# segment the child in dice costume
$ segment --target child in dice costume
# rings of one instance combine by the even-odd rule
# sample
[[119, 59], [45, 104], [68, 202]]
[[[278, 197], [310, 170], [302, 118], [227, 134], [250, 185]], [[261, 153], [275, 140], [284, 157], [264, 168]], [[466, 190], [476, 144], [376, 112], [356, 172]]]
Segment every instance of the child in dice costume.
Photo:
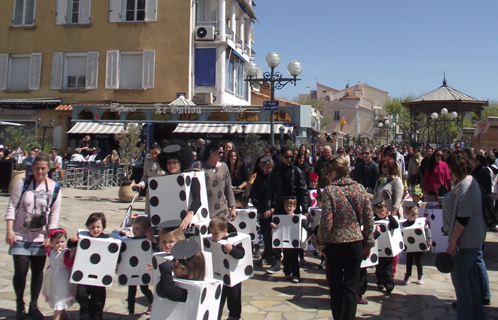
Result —
[[[379, 257], [379, 262], [376, 268], [377, 285], [380, 290], [385, 288], [388, 294], [392, 292], [394, 288], [393, 269], [393, 257]], [[374, 213], [374, 221], [388, 220], [389, 222], [388, 229], [391, 230], [399, 228], [399, 223], [391, 214], [388, 210], [382, 198], [377, 198], [379, 199], [372, 200], [372, 205]], [[374, 231], [374, 239], [378, 238], [380, 233], [378, 231]]]
[[[80, 319], [83, 320], [92, 319], [101, 320], [106, 299], [106, 288], [101, 286], [82, 285], [78, 283], [76, 291], [76, 300], [80, 306]], [[93, 212], [88, 218], [85, 224], [87, 226], [90, 236], [94, 238], [109, 238], [109, 235], [102, 232], [106, 227], [106, 219], [104, 213], [98, 212]], [[78, 236], [73, 236], [68, 241], [68, 248], [73, 248], [77, 246], [78, 242]], [[70, 258], [74, 258], [74, 250], [71, 250]]]
[[[225, 302], [226, 299], [229, 312], [228, 320], [236, 320], [240, 319], [242, 309], [241, 298], [241, 286], [242, 282], [241, 282], [231, 287], [224, 284], [220, 302], [220, 307], [218, 319], [221, 319], [222, 314]], [[210, 222], [209, 227], [210, 233], [211, 231], [213, 241], [217, 242], [221, 240], [225, 240], [237, 236], [236, 230], [231, 226], [234, 230], [228, 234], [228, 224], [225, 218], [221, 217], [214, 217]], [[241, 243], [234, 246], [228, 243], [223, 245], [223, 251], [235, 259], [239, 259], [243, 258], [245, 251]]]
[[[418, 277], [416, 283], [420, 285], [424, 284], [423, 275], [423, 268], [421, 260], [423, 253], [422, 251], [419, 252], [407, 252], [406, 255], [407, 259], [406, 264], [406, 271], [403, 283], [405, 285], [411, 284], [411, 275], [412, 271], [413, 261], [414, 260], [417, 267]], [[404, 202], [404, 213], [407, 217], [406, 221], [401, 224], [403, 228], [411, 226], [417, 221], [418, 215], [418, 205], [414, 202]], [[424, 227], [425, 234], [427, 241], [427, 247], [432, 247], [432, 235], [429, 227], [426, 221]]]
[[[158, 163], [163, 170], [165, 171], [167, 175], [171, 175], [180, 174], [190, 169], [194, 161], [191, 149], [183, 142], [179, 142], [177, 143], [166, 146], [158, 156]], [[194, 177], [191, 182], [190, 189], [192, 200], [187, 213], [182, 222], [181, 229], [185, 229], [190, 227], [194, 216], [200, 207], [201, 205], [200, 188], [200, 184], [198, 179]]]

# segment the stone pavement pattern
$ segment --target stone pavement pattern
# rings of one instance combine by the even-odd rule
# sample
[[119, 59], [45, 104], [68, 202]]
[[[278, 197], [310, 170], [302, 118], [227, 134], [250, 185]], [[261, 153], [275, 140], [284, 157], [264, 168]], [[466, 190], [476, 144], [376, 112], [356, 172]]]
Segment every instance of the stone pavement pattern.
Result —
[[[316, 268], [320, 260], [309, 252], [305, 258], [314, 268], [302, 268], [301, 283], [295, 284], [285, 281], [283, 273], [268, 276], [261, 267], [255, 267], [255, 277], [244, 282], [242, 286], [242, 318], [246, 320], [275, 319], [331, 319], [331, 315], [327, 289], [323, 270]], [[400, 285], [403, 279], [405, 268], [404, 258], [401, 254], [395, 280], [397, 285], [390, 296], [376, 290], [374, 269], [369, 269], [369, 286], [365, 296], [369, 301], [369, 305], [358, 305], [357, 319], [400, 319], [404, 320], [417, 319], [455, 319], [457, 313], [450, 305], [456, 299], [449, 275], [438, 272], [434, 266], [435, 254], [425, 253], [423, 260], [425, 281], [423, 285], [411, 284], [407, 286]], [[89, 214], [98, 211], [105, 212], [107, 220], [107, 233], [119, 227], [128, 205], [117, 201], [118, 187], [105, 190], [96, 190], [68, 189], [63, 190], [62, 210], [59, 226], [66, 229], [69, 234], [75, 234], [78, 228], [84, 228], [84, 224]], [[12, 287], [13, 263], [5, 243], [0, 249], [0, 319], [15, 319], [15, 295]], [[488, 232], [484, 255], [487, 266], [492, 294], [491, 306], [486, 307], [487, 319], [498, 319], [498, 234]], [[113, 287], [108, 289], [104, 319], [118, 319], [127, 315], [127, 287], [118, 286], [116, 281]], [[137, 296], [136, 319], [145, 320], [146, 300], [138, 289]], [[54, 313], [40, 295], [39, 302], [40, 309], [47, 319]], [[69, 319], [79, 319], [77, 303], [69, 309]], [[0, 195], [0, 208], [5, 212], [9, 196]], [[144, 212], [144, 201], [137, 201], [134, 206], [134, 212]], [[29, 304], [29, 284], [30, 274], [28, 274], [28, 281], [25, 292], [25, 302]], [[0, 226], [0, 235], [3, 243], [5, 236], [5, 221]], [[227, 317], [226, 307], [223, 318]]]

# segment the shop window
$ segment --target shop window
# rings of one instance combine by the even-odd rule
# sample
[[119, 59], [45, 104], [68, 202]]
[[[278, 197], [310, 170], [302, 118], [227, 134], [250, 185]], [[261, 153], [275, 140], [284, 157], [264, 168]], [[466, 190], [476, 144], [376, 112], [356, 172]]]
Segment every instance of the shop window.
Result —
[[192, 114], [189, 113], [179, 114], [178, 120], [191, 120], [195, 121], [198, 120], [198, 115], [194, 113]]
[[102, 120], [120, 120], [120, 116], [119, 115], [117, 112], [110, 111], [106, 111], [102, 114], [101, 119]]
[[127, 52], [113, 50], [107, 52], [107, 56], [106, 89], [150, 89], [154, 88], [155, 56], [155, 50], [150, 50]]
[[0, 54], [0, 90], [39, 90], [40, 88], [41, 65], [42, 61], [42, 53], [33, 53], [31, 54], [15, 54], [11, 55], [7, 54]]
[[237, 121], [259, 121], [259, 118], [257, 114], [253, 112], [246, 112], [248, 111], [240, 113], [239, 114], [237, 117]]
[[127, 114], [126, 120], [145, 120], [145, 116], [144, 113], [139, 111], [140, 112], [131, 112]]
[[110, 0], [109, 15], [109, 22], [134, 22], [153, 21], [157, 21], [157, 6], [158, 0]]
[[36, 0], [15, 0], [13, 23], [14, 26], [30, 26], [34, 25], [34, 18], [35, 14]]
[[78, 119], [83, 120], [93, 120], [93, 112], [87, 109], [85, 109], [81, 111], [78, 116]]
[[[292, 119], [288, 113], [284, 111], [280, 110], [274, 112], [274, 120], [277, 121], [281, 121], [292, 122]], [[267, 121], [270, 121], [271, 115], [269, 115], [267, 119]]]
[[58, 0], [56, 3], [56, 25], [73, 24], [90, 24], [90, 14], [91, 0]]
[[227, 113], [222, 112], [218, 111], [215, 111], [210, 113], [207, 120], [210, 121], [229, 121], [229, 117]]

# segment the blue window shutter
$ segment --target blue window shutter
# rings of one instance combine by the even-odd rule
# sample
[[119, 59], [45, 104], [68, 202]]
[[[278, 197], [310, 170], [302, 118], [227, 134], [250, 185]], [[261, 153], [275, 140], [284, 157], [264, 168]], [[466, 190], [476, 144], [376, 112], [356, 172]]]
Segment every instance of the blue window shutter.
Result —
[[205, 85], [210, 86], [214, 86], [216, 81], [216, 48], [196, 48], [195, 75], [195, 84], [200, 86]]

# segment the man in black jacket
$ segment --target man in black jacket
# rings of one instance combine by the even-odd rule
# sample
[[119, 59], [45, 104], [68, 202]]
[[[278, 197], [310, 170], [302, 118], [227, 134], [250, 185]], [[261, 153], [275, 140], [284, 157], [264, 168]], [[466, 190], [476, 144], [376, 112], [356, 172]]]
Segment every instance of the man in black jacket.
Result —
[[376, 183], [379, 179], [380, 175], [378, 164], [372, 160], [373, 153], [371, 147], [367, 145], [363, 145], [361, 149], [361, 154], [363, 161], [360, 161], [355, 167], [353, 175], [353, 179], [362, 185], [368, 193], [372, 194], [375, 187]]
[[[282, 215], [286, 214], [284, 206], [284, 197], [295, 197], [297, 200], [297, 206], [295, 214], [308, 213], [308, 193], [305, 182], [300, 169], [291, 164], [293, 155], [291, 149], [287, 146], [283, 146], [280, 151], [281, 159], [281, 164], [272, 171], [268, 179], [267, 194], [266, 210], [263, 217], [269, 219], [273, 215]], [[266, 271], [271, 274], [276, 272], [280, 272], [281, 268], [281, 249], [273, 249], [273, 262], [271, 267]]]

